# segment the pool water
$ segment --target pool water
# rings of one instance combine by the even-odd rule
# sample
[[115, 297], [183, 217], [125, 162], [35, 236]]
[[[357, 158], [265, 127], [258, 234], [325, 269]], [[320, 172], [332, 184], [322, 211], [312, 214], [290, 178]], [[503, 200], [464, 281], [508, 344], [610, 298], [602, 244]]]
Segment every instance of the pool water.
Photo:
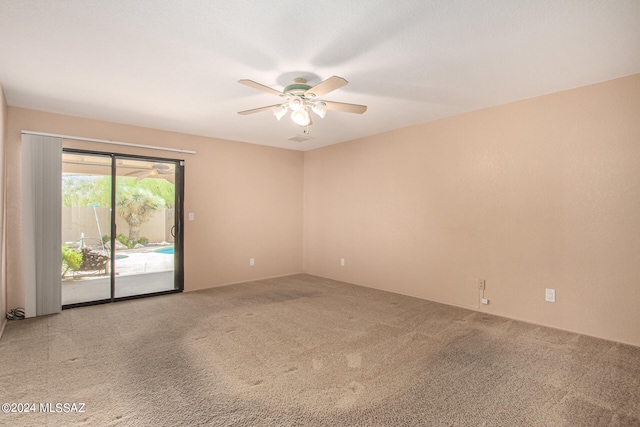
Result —
[[168, 247], [156, 249], [154, 252], [165, 254], [174, 254], [174, 247], [172, 246], [173, 247]]

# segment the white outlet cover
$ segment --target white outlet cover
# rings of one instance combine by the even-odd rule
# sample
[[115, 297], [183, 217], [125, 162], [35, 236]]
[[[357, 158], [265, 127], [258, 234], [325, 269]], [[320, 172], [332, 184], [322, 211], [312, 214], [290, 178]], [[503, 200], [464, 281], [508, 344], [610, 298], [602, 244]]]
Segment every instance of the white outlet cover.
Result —
[[555, 302], [555, 289], [551, 289], [547, 288], [545, 290], [545, 301], [550, 302]]

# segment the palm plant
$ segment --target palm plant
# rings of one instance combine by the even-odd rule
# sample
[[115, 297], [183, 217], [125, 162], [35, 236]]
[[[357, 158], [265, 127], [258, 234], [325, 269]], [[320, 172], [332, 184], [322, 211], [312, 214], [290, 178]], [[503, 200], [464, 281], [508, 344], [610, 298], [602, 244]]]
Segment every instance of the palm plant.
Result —
[[138, 241], [140, 232], [140, 227], [151, 218], [155, 211], [165, 206], [165, 201], [160, 197], [143, 188], [135, 187], [122, 187], [118, 189], [116, 200], [116, 211], [129, 224], [129, 239], [132, 241]]

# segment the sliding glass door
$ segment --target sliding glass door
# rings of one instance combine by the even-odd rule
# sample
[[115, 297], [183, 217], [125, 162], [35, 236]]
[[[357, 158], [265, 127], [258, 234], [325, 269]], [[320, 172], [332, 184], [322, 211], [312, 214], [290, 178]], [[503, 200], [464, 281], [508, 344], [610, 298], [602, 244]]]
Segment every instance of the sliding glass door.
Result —
[[68, 150], [63, 152], [62, 183], [62, 251], [63, 255], [62, 290], [62, 307], [69, 307], [179, 291], [183, 290], [182, 257], [182, 216], [183, 166], [180, 160], [150, 158]]
[[62, 305], [111, 300], [110, 257], [111, 214], [112, 160], [111, 155], [91, 154], [76, 154], [63, 152], [62, 161]]
[[116, 237], [114, 247], [115, 256], [114, 267], [115, 273], [115, 298], [128, 297], [177, 289], [175, 281], [176, 252], [175, 247], [175, 232], [178, 224], [176, 220], [176, 180], [177, 162], [144, 160], [116, 157], [117, 184], [115, 189]]

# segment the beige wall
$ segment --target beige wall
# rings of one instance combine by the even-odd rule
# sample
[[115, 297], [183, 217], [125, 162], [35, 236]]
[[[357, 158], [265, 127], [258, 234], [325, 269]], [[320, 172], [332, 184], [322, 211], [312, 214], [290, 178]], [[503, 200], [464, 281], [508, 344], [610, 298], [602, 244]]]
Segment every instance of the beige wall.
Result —
[[[304, 268], [307, 273], [451, 304], [640, 346], [640, 74], [620, 79], [475, 112], [336, 145], [305, 153], [304, 238]], [[486, 295], [491, 304], [479, 306], [477, 279], [486, 279]], [[545, 288], [555, 288], [557, 303], [544, 301]], [[340, 258], [345, 258], [346, 266], [340, 267]]]
[[4, 195], [5, 171], [5, 144], [7, 125], [7, 111], [8, 109], [2, 85], [0, 83], [0, 338], [7, 320], [5, 314], [7, 310], [6, 291], [6, 254], [5, 231], [5, 225], [4, 221], [5, 215], [5, 199]]
[[[20, 261], [18, 255], [22, 249], [20, 234], [20, 151], [21, 131], [26, 130], [120, 141], [149, 145], [196, 150], [196, 155], [84, 142], [65, 142], [65, 146], [71, 147], [170, 158], [185, 159], [185, 212], [194, 212], [195, 220], [190, 222], [185, 214], [185, 290], [192, 290], [263, 278], [302, 272], [302, 235], [303, 153], [295, 151], [150, 129], [9, 107], [6, 147], [7, 165], [7, 231], [8, 246], [12, 249], [8, 254], [8, 300], [10, 306], [24, 305], [24, 300]], [[249, 267], [249, 260], [255, 257], [255, 267]]]

